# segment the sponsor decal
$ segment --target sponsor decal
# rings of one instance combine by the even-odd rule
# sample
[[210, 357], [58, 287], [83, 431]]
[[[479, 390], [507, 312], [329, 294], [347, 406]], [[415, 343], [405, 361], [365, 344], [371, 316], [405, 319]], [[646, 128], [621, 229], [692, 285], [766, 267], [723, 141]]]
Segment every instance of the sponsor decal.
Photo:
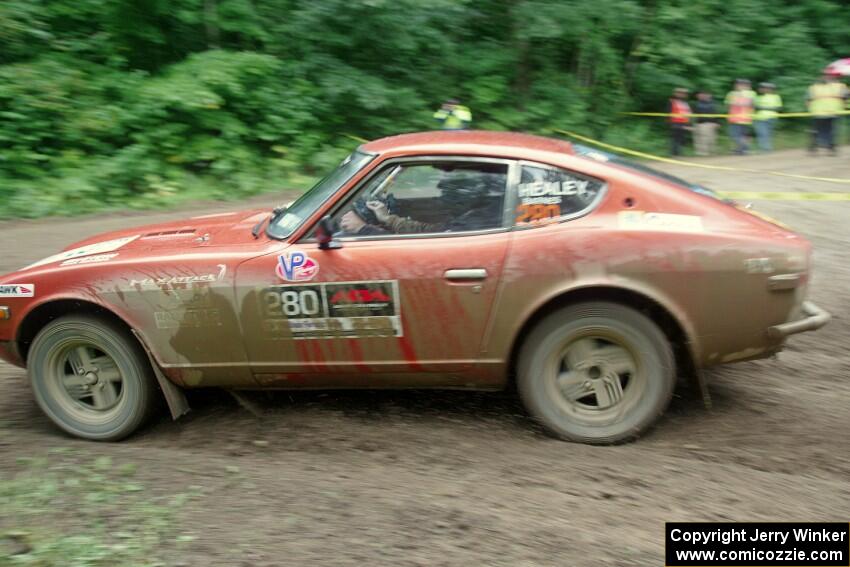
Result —
[[515, 221], [516, 224], [520, 224], [545, 221], [551, 219], [556, 218], [561, 216], [561, 209], [560, 204], [520, 204], [517, 208], [517, 215]]
[[66, 266], [97, 263], [106, 262], [119, 255], [117, 253], [112, 253], [108, 254], [102, 254], [91, 256], [85, 256], [64, 261], [59, 264], [61, 266]]
[[587, 189], [590, 181], [577, 179], [569, 179], [560, 181], [537, 181], [529, 183], [523, 183], [518, 185], [518, 195], [521, 199], [538, 197], [561, 196], [583, 196], [588, 193]]
[[287, 252], [278, 257], [278, 263], [276, 267], [276, 272], [279, 278], [286, 281], [308, 281], [313, 279], [319, 271], [319, 264], [308, 256], [305, 252], [298, 251]]
[[225, 277], [227, 269], [225, 264], [216, 265], [219, 269], [218, 273], [201, 274], [181, 276], [164, 276], [152, 278], [132, 279], [129, 282], [129, 287], [136, 290], [149, 289], [158, 289], [164, 291], [179, 289], [187, 289], [191, 287], [196, 287], [200, 284], [208, 284], [221, 280]]
[[391, 301], [390, 297], [380, 290], [361, 289], [353, 288], [354, 289], [342, 290], [337, 291], [330, 300], [333, 305], [345, 304], [361, 306], [370, 305], [374, 302], [387, 302]]
[[703, 226], [701, 217], [690, 215], [635, 211], [619, 211], [618, 216], [619, 228], [625, 230], [637, 230], [671, 232], [703, 232]]
[[752, 274], [770, 274], [775, 271], [771, 259], [767, 257], [762, 257], [760, 258], [749, 258], [744, 260], [746, 272]]
[[208, 309], [187, 309], [183, 312], [177, 311], [159, 311], [154, 313], [157, 328], [162, 329], [213, 327], [222, 325], [221, 318], [221, 314], [220, 309], [210, 308]]
[[358, 282], [353, 284], [326, 284], [325, 289], [330, 315], [336, 317], [353, 317], [390, 316], [395, 313], [393, 297], [397, 296], [392, 289], [392, 285], [386, 282]]
[[0, 286], [0, 297], [34, 297], [34, 284], [5, 284]]
[[43, 259], [22, 269], [27, 269], [52, 263], [65, 261], [76, 258], [115, 251], [139, 237], [138, 234], [133, 236], [120, 238], [88, 245], [63, 252]]
[[[567, 210], [576, 209], [573, 197], [579, 198], [579, 202], [588, 201], [593, 197], [591, 181], [586, 179], [566, 178], [561, 180], [547, 181], [537, 181], [518, 184], [518, 195], [520, 202], [516, 210], [515, 224], [541, 223], [557, 218], [565, 214], [563, 207], [564, 198], [567, 197]], [[583, 208], [583, 204], [577, 208]]]
[[403, 335], [399, 303], [398, 282], [393, 280], [314, 284], [310, 285], [281, 285], [262, 290], [260, 297], [264, 328], [270, 338], [310, 339], [356, 337], [399, 337]]

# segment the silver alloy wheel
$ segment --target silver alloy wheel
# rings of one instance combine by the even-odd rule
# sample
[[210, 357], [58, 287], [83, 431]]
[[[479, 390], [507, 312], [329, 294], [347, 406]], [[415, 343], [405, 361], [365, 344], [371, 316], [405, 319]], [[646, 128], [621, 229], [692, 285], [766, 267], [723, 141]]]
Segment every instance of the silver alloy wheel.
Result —
[[29, 348], [27, 369], [33, 393], [40, 407], [56, 425], [72, 435], [98, 441], [110, 441], [122, 439], [140, 427], [156, 408], [157, 394], [156, 382], [148, 359], [141, 345], [126, 327], [119, 322], [86, 314], [69, 314], [52, 321], [39, 331]]
[[536, 324], [532, 332], [527, 335], [519, 355], [517, 370], [518, 390], [527, 409], [552, 434], [565, 440], [604, 444], [615, 443], [634, 439], [648, 429], [664, 411], [672, 397], [676, 368], [672, 346], [662, 330], [645, 314], [628, 306], [606, 301], [589, 301], [565, 306], [552, 312]]
[[602, 424], [617, 421], [640, 398], [646, 386], [644, 373], [640, 371], [638, 360], [618, 337], [612, 333], [603, 334], [597, 330], [595, 334], [572, 337], [559, 349], [554, 350], [546, 364], [547, 385], [562, 411], [587, 424]]
[[82, 421], [90, 423], [100, 423], [110, 420], [119, 409], [124, 398], [124, 386], [122, 374], [113, 357], [93, 343], [76, 340], [66, 342], [54, 351], [47, 365], [47, 386], [53, 392], [55, 400], [67, 411]]

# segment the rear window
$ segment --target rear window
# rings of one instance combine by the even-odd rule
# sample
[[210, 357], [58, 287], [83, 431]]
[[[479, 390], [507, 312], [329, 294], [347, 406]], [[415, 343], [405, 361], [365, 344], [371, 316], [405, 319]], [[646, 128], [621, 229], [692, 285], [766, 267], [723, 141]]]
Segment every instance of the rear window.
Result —
[[605, 186], [603, 182], [583, 175], [553, 167], [522, 164], [520, 178], [517, 188], [518, 205], [516, 210], [515, 225], [524, 226], [552, 220], [559, 221], [581, 216], [592, 209], [602, 196]]

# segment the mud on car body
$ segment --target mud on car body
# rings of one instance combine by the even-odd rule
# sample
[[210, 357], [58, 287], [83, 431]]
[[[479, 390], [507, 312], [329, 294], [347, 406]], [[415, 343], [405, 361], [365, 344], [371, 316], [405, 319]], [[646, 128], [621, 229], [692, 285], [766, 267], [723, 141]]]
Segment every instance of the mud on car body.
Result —
[[147, 419], [162, 389], [177, 416], [183, 388], [463, 388], [493, 390], [515, 383], [529, 412], [557, 437], [601, 444], [631, 439], [648, 428], [667, 407], [677, 378], [712, 365], [765, 357], [777, 352], [789, 335], [823, 326], [830, 316], [805, 300], [812, 248], [803, 237], [684, 183], [576, 151], [567, 142], [520, 134], [461, 131], [402, 135], [366, 143], [312, 189], [286, 208], [209, 215], [96, 236], [0, 279], [0, 356], [27, 369], [37, 403], [58, 426], [77, 436], [108, 441], [129, 435]]

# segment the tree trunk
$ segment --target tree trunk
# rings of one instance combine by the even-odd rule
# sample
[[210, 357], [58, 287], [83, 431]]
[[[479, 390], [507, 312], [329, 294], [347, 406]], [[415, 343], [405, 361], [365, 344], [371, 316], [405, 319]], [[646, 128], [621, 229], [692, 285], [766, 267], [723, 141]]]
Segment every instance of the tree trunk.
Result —
[[208, 48], [219, 48], [220, 32], [218, 22], [217, 5], [216, 0], [204, 0], [204, 19], [206, 43]]

